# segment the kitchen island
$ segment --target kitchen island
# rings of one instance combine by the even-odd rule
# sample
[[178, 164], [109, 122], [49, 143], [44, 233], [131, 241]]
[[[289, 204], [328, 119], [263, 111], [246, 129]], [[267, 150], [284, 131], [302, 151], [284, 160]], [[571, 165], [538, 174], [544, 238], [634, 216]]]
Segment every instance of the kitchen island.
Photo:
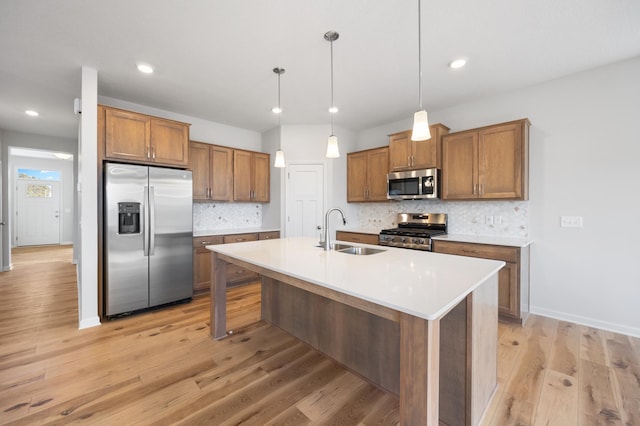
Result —
[[497, 353], [497, 273], [505, 262], [375, 246], [357, 245], [382, 251], [368, 255], [358, 255], [337, 251], [324, 251], [313, 238], [286, 238], [206, 247], [212, 251], [212, 278], [211, 335], [217, 339], [226, 337], [226, 264], [235, 264], [259, 273], [262, 277], [262, 319], [287, 331], [378, 386], [399, 396], [401, 425], [421, 424], [437, 425], [439, 420], [447, 424], [478, 424], [495, 390]]

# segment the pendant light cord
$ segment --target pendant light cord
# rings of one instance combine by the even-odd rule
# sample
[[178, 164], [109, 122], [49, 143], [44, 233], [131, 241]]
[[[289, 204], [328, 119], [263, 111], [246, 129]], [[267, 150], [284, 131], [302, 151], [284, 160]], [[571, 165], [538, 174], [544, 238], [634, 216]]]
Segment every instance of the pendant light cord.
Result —
[[[330, 72], [331, 80], [331, 99], [330, 108], [334, 108], [334, 97], [333, 99], [334, 91], [334, 75], [333, 54], [333, 40], [330, 41], [331, 62], [330, 60], [331, 68], [331, 74]], [[333, 119], [334, 112], [330, 112], [331, 132], [332, 136], [334, 134]]]
[[419, 78], [419, 110], [422, 110], [423, 99], [422, 98], [422, 71], [421, 50], [422, 52], [421, 45], [421, 0], [418, 0], [418, 44]]

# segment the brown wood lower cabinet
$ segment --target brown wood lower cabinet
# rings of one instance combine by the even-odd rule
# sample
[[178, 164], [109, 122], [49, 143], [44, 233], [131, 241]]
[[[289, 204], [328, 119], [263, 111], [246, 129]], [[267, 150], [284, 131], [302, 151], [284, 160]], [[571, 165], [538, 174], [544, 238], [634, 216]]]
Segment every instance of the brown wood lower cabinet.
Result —
[[[280, 231], [267, 231], [269, 232], [249, 233], [243, 233], [224, 235], [193, 237], [193, 284], [194, 294], [201, 294], [209, 291], [211, 284], [211, 251], [205, 248], [209, 245], [241, 242], [272, 239], [280, 237]], [[257, 273], [250, 271], [233, 264], [227, 266], [227, 276], [228, 288], [255, 280], [259, 277]]]
[[377, 245], [379, 241], [379, 237], [378, 234], [373, 234], [356, 232], [344, 231], [336, 231], [336, 240], [359, 243]]
[[498, 301], [499, 319], [515, 322], [523, 324], [529, 313], [529, 246], [521, 247], [502, 246], [450, 241], [432, 240], [434, 252], [441, 253], [506, 261], [506, 265], [499, 271]]

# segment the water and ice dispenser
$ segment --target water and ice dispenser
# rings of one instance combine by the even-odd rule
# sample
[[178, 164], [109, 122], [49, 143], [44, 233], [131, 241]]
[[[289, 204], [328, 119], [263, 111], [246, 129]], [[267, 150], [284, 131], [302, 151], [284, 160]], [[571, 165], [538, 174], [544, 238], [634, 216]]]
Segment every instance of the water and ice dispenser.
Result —
[[140, 203], [136, 202], [118, 202], [118, 234], [140, 234]]

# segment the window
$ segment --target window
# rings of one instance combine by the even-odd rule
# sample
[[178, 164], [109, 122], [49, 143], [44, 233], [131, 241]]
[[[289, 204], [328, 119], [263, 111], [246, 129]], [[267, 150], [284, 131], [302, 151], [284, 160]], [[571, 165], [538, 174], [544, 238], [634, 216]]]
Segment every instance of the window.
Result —
[[51, 198], [52, 194], [52, 189], [51, 185], [41, 184], [29, 184], [26, 188], [26, 197], [33, 198]]
[[26, 169], [18, 168], [18, 179], [32, 179], [39, 180], [60, 181], [60, 171], [43, 170], [35, 169]]

